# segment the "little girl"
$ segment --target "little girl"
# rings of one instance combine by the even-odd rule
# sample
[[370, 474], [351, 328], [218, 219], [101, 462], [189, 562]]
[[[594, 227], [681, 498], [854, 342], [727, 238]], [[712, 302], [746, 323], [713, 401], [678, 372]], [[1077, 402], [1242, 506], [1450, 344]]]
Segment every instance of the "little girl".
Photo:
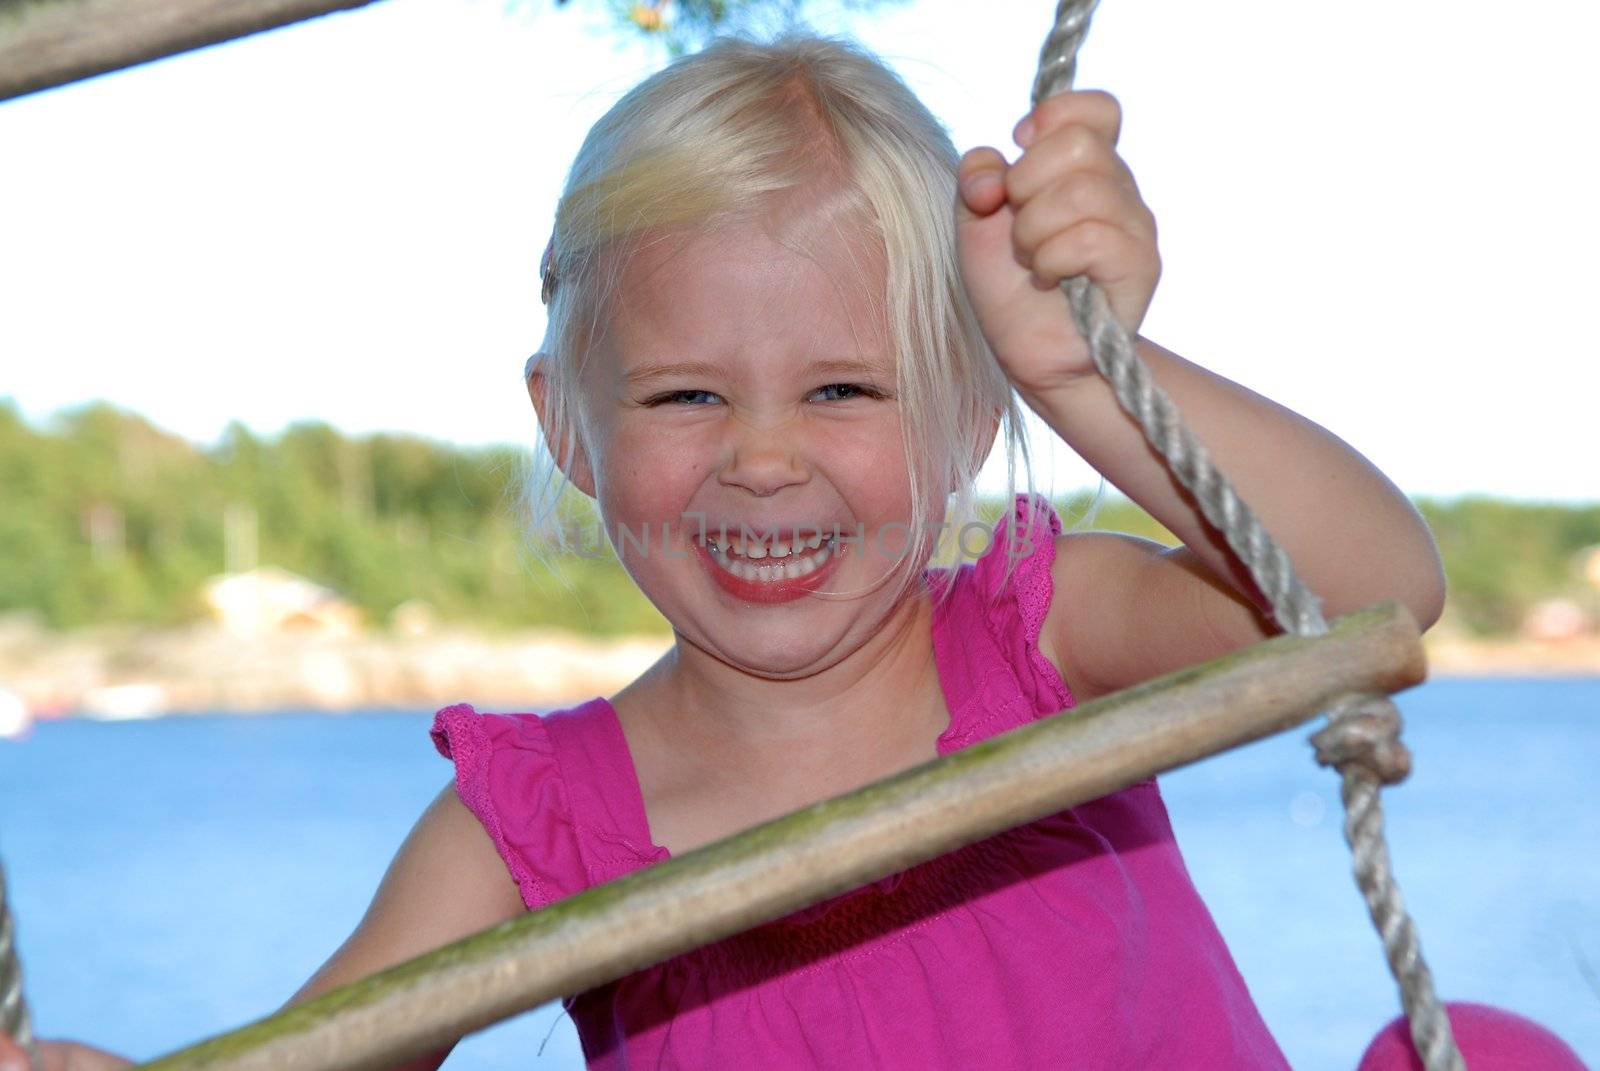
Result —
[[[670, 653], [621, 692], [546, 716], [441, 710], [431, 733], [456, 772], [401, 848], [358, 929], [295, 998], [309, 997], [592, 886], [1058, 711], [1270, 635], [1261, 600], [1093, 372], [1057, 281], [1086, 273], [1103, 287], [1124, 325], [1139, 328], [1159, 275], [1154, 221], [1116, 149], [1120, 108], [1101, 92], [1063, 93], [1017, 124], [1018, 160], [984, 147], [958, 157], [944, 130], [893, 74], [854, 45], [792, 36], [768, 45], [725, 39], [645, 80], [594, 126], [572, 167], [542, 271], [550, 328], [526, 375], [550, 458], [532, 499], [546, 522], [564, 484], [591, 498], [628, 571], [675, 630]], [[1287, 1066], [1189, 878], [1153, 779], [948, 855], [758, 929], [569, 999], [592, 1068], [1279, 1068]], [[1355, 451], [1320, 427], [1153, 344], [1139, 343], [1156, 376], [1335, 615], [1391, 598], [1426, 626], [1438, 617], [1444, 590], [1435, 544], [1405, 497]], [[975, 476], [1001, 428], [1015, 448], [1020, 399], [1111, 481], [1183, 540], [1175, 549], [1107, 533], [1067, 532], [1042, 498], [1019, 495], [977, 562], [930, 569], [940, 530], [963, 536]], [[83, 1046], [46, 1044], [47, 1071], [121, 1065]], [[434, 1069], [445, 1050], [403, 1066]]]

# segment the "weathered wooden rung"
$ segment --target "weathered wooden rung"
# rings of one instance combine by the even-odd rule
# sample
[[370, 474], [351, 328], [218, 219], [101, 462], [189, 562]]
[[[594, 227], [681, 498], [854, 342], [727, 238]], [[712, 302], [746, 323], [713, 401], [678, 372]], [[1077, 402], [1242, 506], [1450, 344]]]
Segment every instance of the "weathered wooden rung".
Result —
[[143, 1066], [152, 1071], [204, 1069], [327, 1071], [383, 1068], [559, 996], [576, 993], [776, 918], [966, 844], [1124, 788], [1148, 777], [1298, 725], [1350, 691], [1394, 693], [1424, 679], [1425, 663], [1417, 625], [1403, 608], [1390, 604], [1343, 618], [1324, 637], [1275, 639], [1056, 715], [564, 900], [237, 1030]]
[[336, 11], [364, 6], [372, 0], [0, 0], [0, 101]]

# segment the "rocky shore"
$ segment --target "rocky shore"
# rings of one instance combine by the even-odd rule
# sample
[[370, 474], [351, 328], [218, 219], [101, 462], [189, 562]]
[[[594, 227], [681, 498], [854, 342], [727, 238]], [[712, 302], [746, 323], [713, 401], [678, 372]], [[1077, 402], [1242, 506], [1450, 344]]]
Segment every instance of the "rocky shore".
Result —
[[[668, 636], [643, 636], [606, 641], [553, 630], [497, 636], [438, 627], [418, 636], [376, 632], [333, 638], [289, 631], [245, 638], [212, 624], [169, 630], [103, 628], [67, 633], [48, 633], [25, 619], [0, 619], [0, 693], [10, 693], [34, 717], [81, 715], [116, 719], [193, 712], [433, 707], [463, 700], [486, 708], [525, 709], [614, 692], [641, 673], [668, 648]], [[1427, 637], [1431, 671], [1436, 676], [1493, 675], [1600, 675], [1600, 637], [1586, 636], [1558, 641], [1519, 639], [1489, 641], [1442, 633]]]
[[1437, 676], [1600, 676], [1600, 636], [1592, 635], [1550, 639], [1522, 638], [1477, 639], [1467, 637], [1429, 634], [1425, 639], [1431, 674]]
[[333, 638], [288, 632], [244, 638], [211, 625], [160, 631], [104, 628], [54, 634], [14, 621], [0, 623], [0, 691], [11, 691], [36, 718], [77, 714], [114, 719], [194, 712], [431, 707], [464, 700], [487, 708], [524, 709], [613, 692], [639, 675], [669, 647], [667, 636], [601, 640], [555, 631], [535, 631], [499, 636], [442, 628], [415, 636], [375, 633]]

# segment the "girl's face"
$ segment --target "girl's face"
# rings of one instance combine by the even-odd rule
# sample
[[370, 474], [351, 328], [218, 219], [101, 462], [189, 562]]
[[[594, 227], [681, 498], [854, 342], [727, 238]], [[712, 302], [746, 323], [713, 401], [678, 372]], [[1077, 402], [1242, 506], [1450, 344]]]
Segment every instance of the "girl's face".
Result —
[[883, 288], [882, 254], [872, 245], [836, 237], [809, 260], [752, 226], [643, 245], [626, 262], [606, 334], [582, 372], [585, 458], [604, 523], [630, 574], [685, 640], [729, 663], [772, 678], [805, 676], [837, 662], [871, 637], [897, 603], [893, 584], [882, 584], [902, 558], [912, 523], [938, 523], [943, 514], [914, 522], [896, 386], [895, 355], [873, 299]]

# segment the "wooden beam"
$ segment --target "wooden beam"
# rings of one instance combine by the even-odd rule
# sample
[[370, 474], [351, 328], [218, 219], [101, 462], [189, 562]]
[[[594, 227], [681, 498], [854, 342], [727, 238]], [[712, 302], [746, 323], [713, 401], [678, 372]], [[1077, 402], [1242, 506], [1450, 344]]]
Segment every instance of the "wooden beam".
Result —
[[373, 0], [0, 0], [0, 101], [336, 11], [364, 6]]
[[1325, 637], [1275, 639], [1040, 721], [569, 898], [242, 1028], [146, 1065], [146, 1071], [355, 1071], [384, 1068], [556, 997], [571, 995], [752, 927], [964, 845], [1112, 792], [1157, 774], [1305, 722], [1349, 691], [1393, 693], [1423, 680], [1424, 658], [1416, 624], [1402, 608], [1391, 604], [1344, 618]]

